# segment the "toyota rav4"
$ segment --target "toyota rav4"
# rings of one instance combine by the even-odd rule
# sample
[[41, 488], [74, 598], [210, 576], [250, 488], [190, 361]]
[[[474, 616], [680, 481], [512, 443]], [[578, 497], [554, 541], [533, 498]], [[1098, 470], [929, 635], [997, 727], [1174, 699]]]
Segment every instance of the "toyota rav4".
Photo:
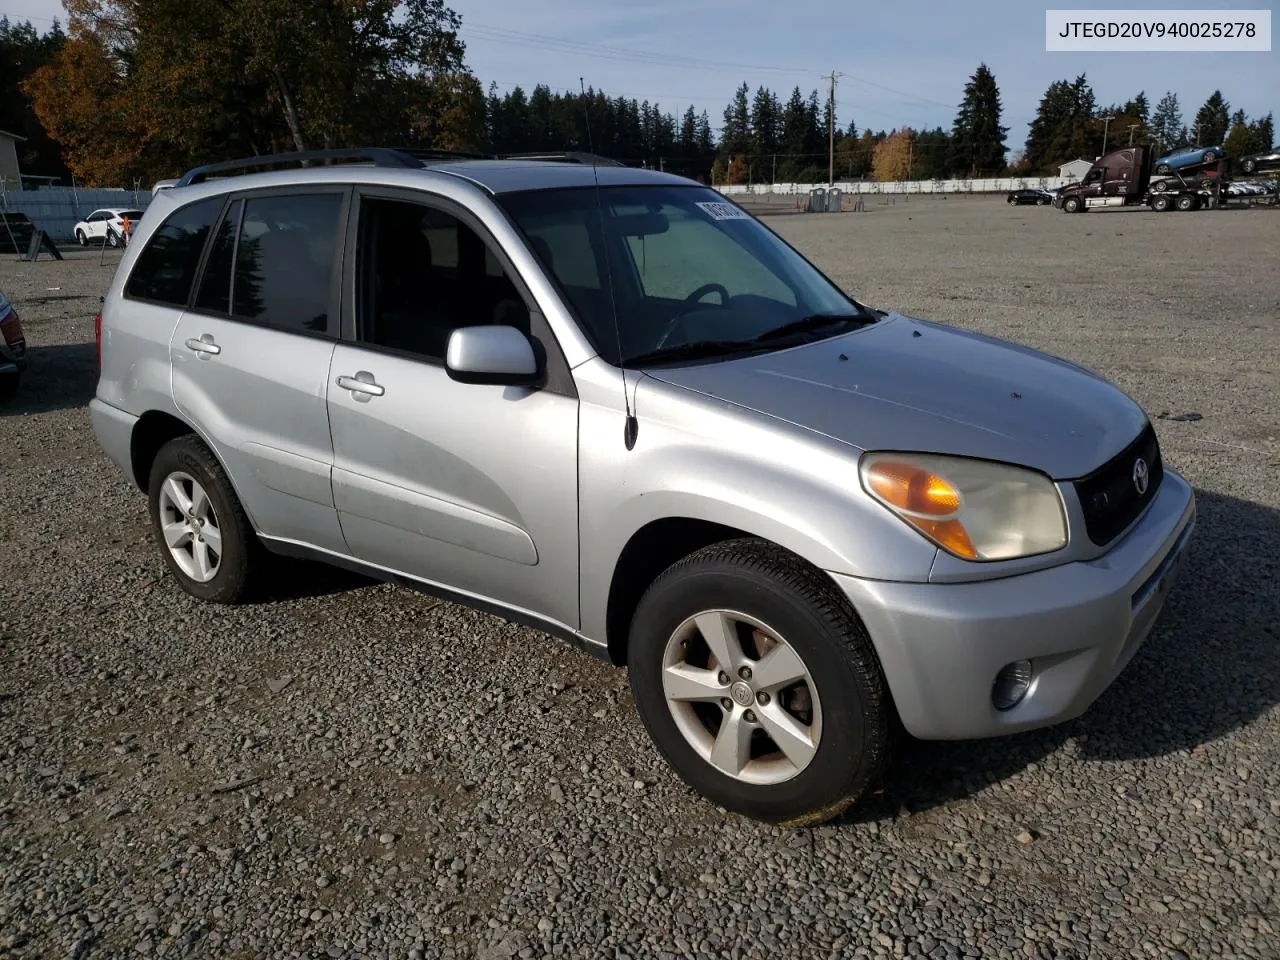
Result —
[[147, 497], [157, 545], [181, 589], [203, 601], [236, 602], [257, 586], [277, 555], [318, 559], [498, 613], [627, 667], [638, 711], [658, 750], [691, 787], [723, 807], [769, 822], [797, 825], [830, 819], [878, 782], [896, 725], [920, 739], [991, 737], [1059, 723], [1084, 713], [1149, 636], [1192, 530], [1196, 510], [1190, 485], [1163, 463], [1153, 424], [1130, 397], [1084, 368], [1010, 343], [869, 306], [848, 295], [760, 221], [712, 189], [676, 176], [591, 160], [467, 158], [377, 149], [321, 157], [262, 158], [194, 170], [154, 198], [123, 257], [99, 318], [100, 379], [90, 412], [100, 445]]

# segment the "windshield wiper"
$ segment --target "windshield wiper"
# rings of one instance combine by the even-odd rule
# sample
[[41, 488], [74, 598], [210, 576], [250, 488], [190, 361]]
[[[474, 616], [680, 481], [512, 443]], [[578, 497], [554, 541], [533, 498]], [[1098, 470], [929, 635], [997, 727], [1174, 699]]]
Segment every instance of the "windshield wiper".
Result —
[[752, 340], [700, 340], [657, 349], [626, 358], [625, 365], [630, 366], [661, 361], [691, 360], [737, 353], [753, 352], [767, 348], [766, 345]]
[[775, 340], [840, 324], [856, 324], [860, 326], [874, 321], [870, 314], [815, 314], [792, 321], [758, 335], [751, 341], [757, 343]]

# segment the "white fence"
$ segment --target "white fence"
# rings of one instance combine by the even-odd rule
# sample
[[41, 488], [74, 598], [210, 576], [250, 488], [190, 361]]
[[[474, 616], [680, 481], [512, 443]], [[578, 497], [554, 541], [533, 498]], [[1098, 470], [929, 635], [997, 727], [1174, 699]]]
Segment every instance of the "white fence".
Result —
[[0, 192], [0, 212], [25, 214], [38, 230], [43, 230], [57, 242], [73, 241], [75, 224], [96, 210], [102, 208], [125, 208], [145, 210], [153, 197], [149, 190], [103, 189], [81, 189], [69, 187], [57, 187], [32, 190]]
[[[845, 194], [869, 195], [880, 194], [934, 194], [1001, 193], [1023, 189], [1055, 190], [1067, 184], [1077, 182], [1077, 177], [1015, 177], [1009, 178], [904, 181], [889, 182], [869, 181], [836, 181], [835, 187]], [[825, 188], [826, 184], [794, 183], [718, 185], [714, 188], [726, 196], [748, 195], [807, 195], [815, 188]]]

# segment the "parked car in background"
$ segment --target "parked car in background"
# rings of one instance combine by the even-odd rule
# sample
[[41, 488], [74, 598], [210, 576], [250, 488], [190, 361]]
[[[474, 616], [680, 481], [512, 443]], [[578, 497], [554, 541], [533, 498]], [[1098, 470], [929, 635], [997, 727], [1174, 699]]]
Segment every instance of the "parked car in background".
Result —
[[[271, 573], [273, 554], [322, 560], [500, 614], [627, 668], [635, 703], [656, 748], [694, 789], [728, 809], [771, 822], [803, 826], [832, 818], [876, 786], [898, 724], [920, 739], [984, 738], [1047, 726], [1082, 715], [1150, 637], [1196, 522], [1192, 487], [1164, 463], [1153, 424], [1135, 400], [1087, 369], [1010, 342], [868, 306], [843, 291], [760, 220], [704, 184], [650, 169], [523, 160], [431, 159], [387, 149], [330, 153], [339, 164], [249, 174], [261, 157], [195, 171], [157, 197], [120, 263], [97, 320], [100, 377], [89, 409], [98, 443], [147, 500], [154, 544], [182, 591], [207, 603], [241, 602]], [[484, 685], [487, 650], [461, 637], [445, 653]]]
[[80, 246], [86, 246], [90, 241], [105, 239], [110, 246], [119, 246], [125, 229], [123, 225], [126, 216], [134, 228], [143, 215], [143, 210], [127, 208], [107, 208], [96, 210], [75, 226], [75, 236]]
[[16, 393], [22, 373], [26, 370], [28, 363], [24, 332], [17, 312], [2, 290], [0, 290], [0, 399], [9, 399]]
[[1029, 204], [1046, 205], [1052, 202], [1053, 196], [1051, 192], [1040, 189], [1023, 189], [1009, 192], [1007, 202], [1011, 205], [1024, 205]]
[[1248, 155], [1240, 158], [1239, 164], [1241, 171], [1247, 174], [1252, 174], [1263, 170], [1280, 168], [1280, 145], [1273, 150]]
[[1204, 146], [1188, 147], [1157, 158], [1155, 162], [1154, 173], [1163, 174], [1211, 163], [1224, 158], [1227, 154], [1223, 146]]

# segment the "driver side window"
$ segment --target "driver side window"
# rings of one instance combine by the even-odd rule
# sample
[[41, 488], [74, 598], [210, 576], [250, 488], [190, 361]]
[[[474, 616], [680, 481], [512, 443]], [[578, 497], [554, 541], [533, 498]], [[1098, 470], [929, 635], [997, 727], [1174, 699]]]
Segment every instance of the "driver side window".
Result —
[[[797, 303], [794, 292], [753, 257], [747, 249], [725, 236], [713, 223], [672, 205], [664, 205], [661, 213], [669, 219], [669, 227], [661, 233], [627, 237], [627, 243], [645, 296], [682, 301], [710, 282], [724, 287], [730, 296], [755, 295], [793, 306]], [[709, 304], [717, 301], [709, 292], [705, 297]]]

